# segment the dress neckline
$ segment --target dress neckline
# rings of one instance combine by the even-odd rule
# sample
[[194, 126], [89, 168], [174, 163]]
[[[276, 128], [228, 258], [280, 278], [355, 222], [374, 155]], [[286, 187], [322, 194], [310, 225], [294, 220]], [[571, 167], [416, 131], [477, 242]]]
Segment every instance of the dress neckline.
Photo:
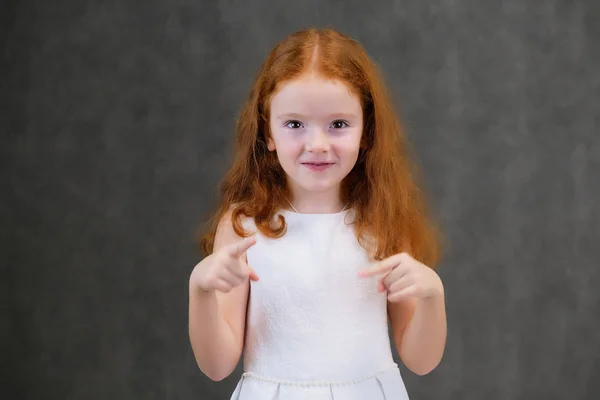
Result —
[[352, 209], [344, 209], [341, 211], [333, 213], [304, 213], [296, 212], [292, 210], [285, 209], [281, 209], [280, 212], [285, 218], [302, 219], [316, 220], [323, 219], [333, 219], [341, 217], [345, 218]]

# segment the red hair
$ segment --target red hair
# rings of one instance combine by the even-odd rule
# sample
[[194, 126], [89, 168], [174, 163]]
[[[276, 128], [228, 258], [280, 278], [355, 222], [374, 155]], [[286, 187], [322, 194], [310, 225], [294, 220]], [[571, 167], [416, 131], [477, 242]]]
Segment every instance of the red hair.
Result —
[[231, 209], [233, 229], [239, 236], [248, 236], [241, 225], [243, 216], [253, 218], [260, 232], [270, 238], [282, 237], [286, 229], [285, 220], [280, 215], [278, 227], [272, 223], [278, 210], [287, 206], [288, 189], [284, 172], [275, 153], [268, 150], [270, 100], [280, 84], [307, 72], [315, 72], [326, 78], [333, 78], [345, 82], [361, 100], [364, 118], [363, 139], [357, 163], [342, 183], [341, 200], [355, 210], [355, 227], [358, 240], [365, 247], [367, 237], [375, 240], [374, 259], [380, 259], [404, 251], [433, 268], [439, 260], [440, 245], [436, 227], [428, 217], [423, 193], [417, 182], [418, 170], [409, 158], [408, 145], [399, 120], [378, 68], [356, 41], [331, 29], [318, 30], [313, 28], [294, 33], [276, 45], [261, 68], [236, 125], [236, 146], [233, 164], [221, 183], [221, 204], [211, 221], [210, 231], [201, 239], [201, 247], [206, 255], [212, 252], [217, 225], [223, 216]]

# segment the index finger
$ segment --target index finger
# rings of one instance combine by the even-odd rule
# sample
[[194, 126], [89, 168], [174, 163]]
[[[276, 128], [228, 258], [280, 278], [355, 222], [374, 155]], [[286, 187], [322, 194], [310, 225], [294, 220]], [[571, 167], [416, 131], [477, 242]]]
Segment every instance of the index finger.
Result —
[[393, 256], [376, 263], [369, 267], [364, 269], [359, 272], [359, 276], [363, 277], [367, 277], [386, 273], [390, 271], [398, 265], [400, 264], [400, 260], [397, 256]]
[[237, 258], [241, 257], [248, 249], [256, 243], [256, 240], [254, 236], [252, 236], [243, 239], [233, 244], [228, 247], [227, 252], [230, 256]]

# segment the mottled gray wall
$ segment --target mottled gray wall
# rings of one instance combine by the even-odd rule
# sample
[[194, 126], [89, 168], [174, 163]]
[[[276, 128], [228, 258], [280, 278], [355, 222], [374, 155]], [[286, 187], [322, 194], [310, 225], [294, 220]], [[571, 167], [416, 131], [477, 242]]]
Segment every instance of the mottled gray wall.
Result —
[[445, 359], [434, 373], [421, 378], [402, 370], [413, 399], [600, 399], [599, 384], [591, 381], [600, 376], [600, 3], [596, 0], [497, 1], [453, 0], [408, 1], [306, 0], [292, 2], [157, 0], [66, 1], [3, 1], [0, 10], [0, 82], [1, 182], [0, 210], [2, 330], [2, 399], [226, 399], [241, 371], [220, 383], [209, 382], [196, 367], [187, 337], [187, 278], [198, 257], [193, 241], [194, 229], [214, 204], [214, 189], [229, 161], [228, 147], [235, 117], [258, 68], [270, 48], [286, 34], [309, 25], [331, 25], [357, 38], [382, 68], [395, 95], [426, 176], [433, 208], [444, 228], [448, 244], [441, 272], [447, 289], [449, 337]]

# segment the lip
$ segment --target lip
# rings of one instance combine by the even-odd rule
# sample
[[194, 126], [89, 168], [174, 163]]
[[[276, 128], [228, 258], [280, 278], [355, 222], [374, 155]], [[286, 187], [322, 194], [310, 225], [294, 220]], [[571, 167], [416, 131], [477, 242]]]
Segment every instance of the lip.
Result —
[[323, 171], [334, 165], [334, 163], [330, 162], [303, 162], [302, 165], [307, 168], [313, 171], [317, 171], [318, 172]]

